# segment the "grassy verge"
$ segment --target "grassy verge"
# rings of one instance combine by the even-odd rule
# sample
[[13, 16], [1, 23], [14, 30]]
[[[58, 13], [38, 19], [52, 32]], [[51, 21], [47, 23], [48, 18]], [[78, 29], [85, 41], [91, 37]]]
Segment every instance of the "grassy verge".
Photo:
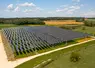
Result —
[[95, 44], [95, 41], [91, 41], [77, 46], [76, 46], [65, 49], [55, 52], [54, 52], [50, 54], [44, 55], [31, 60], [24, 63], [16, 67], [17, 68], [32, 68], [37, 65], [48, 59], [53, 59], [54, 60], [58, 58], [59, 58], [59, 56], [67, 52], [72, 51], [77, 49], [81, 49], [83, 47], [90, 46], [88, 45]]

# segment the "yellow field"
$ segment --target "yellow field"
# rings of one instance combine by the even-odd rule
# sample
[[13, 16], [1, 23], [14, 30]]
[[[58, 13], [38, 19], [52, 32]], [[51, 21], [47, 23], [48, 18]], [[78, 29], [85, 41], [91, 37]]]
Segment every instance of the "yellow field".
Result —
[[76, 22], [75, 20], [52, 20], [50, 21], [44, 21], [46, 25], [68, 25], [69, 24], [70, 25], [75, 24], [79, 24], [79, 25], [84, 23], [80, 22]]

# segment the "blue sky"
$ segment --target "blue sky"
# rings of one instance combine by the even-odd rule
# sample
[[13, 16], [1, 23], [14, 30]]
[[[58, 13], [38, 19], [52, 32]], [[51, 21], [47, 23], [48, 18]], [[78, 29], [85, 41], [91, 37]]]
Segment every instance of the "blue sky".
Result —
[[8, 17], [6, 18], [13, 17], [58, 17], [56, 16], [61, 17], [73, 17], [71, 16], [76, 17], [74, 16], [79, 17], [81, 17], [79, 16], [84, 17], [95, 17], [95, 6], [94, 8], [95, 4], [95, 0], [2, 0], [0, 3], [0, 17], [4, 17], [4, 18]]

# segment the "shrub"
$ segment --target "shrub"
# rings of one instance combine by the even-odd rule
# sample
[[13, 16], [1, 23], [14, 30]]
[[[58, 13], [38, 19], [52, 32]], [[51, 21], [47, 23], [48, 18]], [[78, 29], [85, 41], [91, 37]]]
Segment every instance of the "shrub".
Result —
[[80, 59], [80, 54], [76, 52], [72, 52], [70, 57], [70, 61], [73, 62], [78, 62]]
[[83, 28], [82, 26], [82, 30], [86, 30], [86, 29], [85, 25]]

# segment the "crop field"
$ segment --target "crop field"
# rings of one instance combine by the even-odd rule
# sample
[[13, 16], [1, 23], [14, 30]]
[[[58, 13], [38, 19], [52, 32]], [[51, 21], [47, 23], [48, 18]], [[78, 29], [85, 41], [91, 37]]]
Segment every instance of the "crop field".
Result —
[[46, 25], [70, 25], [74, 24], [75, 25], [80, 25], [84, 23], [80, 22], [76, 22], [75, 20], [52, 20], [50, 21], [44, 21]]
[[48, 26], [36, 26], [34, 27], [26, 27], [12, 28], [2, 29], [2, 33], [3, 33], [6, 39], [5, 40], [7, 39], [7, 42], [9, 42], [9, 46], [10, 46], [12, 50], [16, 57], [17, 56], [23, 54], [31, 53], [32, 52], [37, 53], [37, 51], [52, 47], [53, 47], [59, 44], [60, 43], [66, 42], [65, 43], [69, 41], [74, 39], [79, 38], [89, 37], [90, 35], [78, 32], [74, 32], [70, 30], [67, 30], [56, 27]]

